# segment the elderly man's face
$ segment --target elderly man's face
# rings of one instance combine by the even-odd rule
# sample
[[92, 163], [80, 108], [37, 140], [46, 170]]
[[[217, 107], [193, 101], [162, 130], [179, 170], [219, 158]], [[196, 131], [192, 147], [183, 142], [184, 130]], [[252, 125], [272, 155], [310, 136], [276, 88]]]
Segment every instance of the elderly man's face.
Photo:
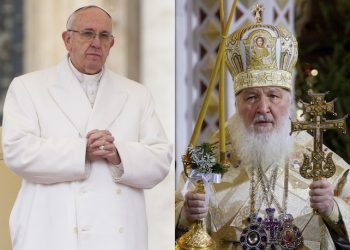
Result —
[[258, 133], [268, 132], [272, 132], [276, 127], [278, 127], [286, 116], [289, 115], [289, 110], [291, 102], [290, 92], [284, 89], [277, 87], [256, 87], [242, 90], [236, 98], [236, 106], [246, 128], [250, 131], [252, 130]]
[[96, 37], [89, 41], [77, 32], [65, 31], [62, 35], [63, 38], [73, 64], [80, 72], [87, 74], [96, 74], [102, 69], [110, 50], [114, 43], [114, 38], [107, 41], [100, 40], [99, 35], [100, 33], [111, 34], [112, 30], [112, 23], [110, 18], [101, 10], [97, 8], [90, 8], [84, 10], [78, 11], [75, 15], [70, 29], [80, 31], [92, 31], [96, 33]]

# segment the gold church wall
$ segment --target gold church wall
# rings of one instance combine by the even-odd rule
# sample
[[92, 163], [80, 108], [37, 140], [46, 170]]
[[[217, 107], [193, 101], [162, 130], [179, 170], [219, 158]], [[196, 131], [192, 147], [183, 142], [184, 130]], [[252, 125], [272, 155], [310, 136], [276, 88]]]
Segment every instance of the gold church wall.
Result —
[[[3, 160], [2, 148], [0, 146], [0, 250], [10, 250], [11, 246], [9, 233], [8, 226], [8, 219], [14, 202], [18, 191], [20, 186], [20, 178], [12, 173], [6, 167]], [[0, 136], [1, 134], [1, 128], [0, 130]]]

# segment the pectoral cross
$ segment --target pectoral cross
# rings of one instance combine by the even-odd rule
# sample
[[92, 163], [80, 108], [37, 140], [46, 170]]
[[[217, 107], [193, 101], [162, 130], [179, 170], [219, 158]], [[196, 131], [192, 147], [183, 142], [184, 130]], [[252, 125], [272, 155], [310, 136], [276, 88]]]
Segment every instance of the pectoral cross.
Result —
[[271, 245], [273, 245], [275, 241], [276, 242], [278, 238], [278, 234], [281, 223], [279, 220], [274, 217], [275, 209], [273, 208], [266, 208], [267, 218], [264, 219], [263, 224], [267, 231], [269, 231], [269, 241]]
[[334, 175], [336, 168], [332, 158], [332, 154], [330, 151], [326, 157], [322, 148], [323, 144], [323, 134], [326, 130], [333, 129], [340, 129], [345, 135], [346, 131], [346, 121], [347, 115], [340, 119], [332, 120], [326, 120], [324, 115], [329, 112], [336, 116], [334, 112], [334, 100], [330, 102], [326, 102], [324, 98], [327, 93], [314, 93], [309, 89], [308, 94], [311, 98], [311, 102], [307, 103], [303, 102], [303, 114], [310, 114], [310, 121], [296, 121], [291, 123], [291, 132], [306, 130], [312, 131], [314, 139], [314, 147], [311, 153], [311, 157], [305, 154], [302, 166], [300, 168], [300, 174], [307, 179], [319, 180], [323, 177], [328, 178]]

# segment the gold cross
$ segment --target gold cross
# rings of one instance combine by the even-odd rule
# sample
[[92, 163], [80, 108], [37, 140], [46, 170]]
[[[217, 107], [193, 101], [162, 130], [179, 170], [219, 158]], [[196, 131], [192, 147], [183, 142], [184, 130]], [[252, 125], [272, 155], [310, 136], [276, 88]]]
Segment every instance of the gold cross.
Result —
[[262, 13], [264, 9], [262, 5], [257, 4], [256, 7], [254, 7], [252, 11], [253, 15], [255, 15], [256, 23], [259, 24], [261, 23], [262, 19]]
[[328, 178], [334, 175], [336, 168], [332, 158], [332, 154], [330, 151], [326, 157], [322, 148], [323, 142], [323, 132], [329, 129], [340, 129], [345, 135], [346, 131], [346, 121], [347, 115], [340, 119], [332, 120], [326, 120], [324, 115], [329, 112], [335, 115], [334, 110], [334, 100], [330, 102], [326, 102], [324, 98], [327, 93], [314, 93], [309, 89], [308, 94], [311, 98], [311, 103], [303, 103], [303, 114], [310, 114], [310, 121], [299, 121], [291, 122], [291, 132], [306, 130], [312, 131], [314, 139], [314, 148], [311, 154], [311, 163], [310, 160], [310, 156], [304, 154], [304, 158], [302, 166], [300, 168], [300, 174], [307, 179], [319, 180], [323, 177]]

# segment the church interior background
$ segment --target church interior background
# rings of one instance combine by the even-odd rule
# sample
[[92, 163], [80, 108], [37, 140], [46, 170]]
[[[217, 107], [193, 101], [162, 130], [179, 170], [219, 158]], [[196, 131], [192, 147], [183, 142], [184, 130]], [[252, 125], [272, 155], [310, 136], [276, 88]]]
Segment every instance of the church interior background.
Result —
[[[0, 0], [0, 110], [2, 110], [3, 104], [7, 89], [13, 77], [29, 72], [53, 66], [67, 54], [60, 34], [65, 30], [66, 19], [77, 8], [91, 4], [99, 5], [110, 13], [114, 21], [113, 25], [116, 42], [115, 46], [111, 49], [107, 64], [113, 71], [126, 76], [147, 86], [151, 91], [155, 101], [157, 112], [171, 142], [175, 143], [175, 119], [174, 115], [175, 105], [175, 5], [174, 1], [154, 0], [73, 0], [50, 1], [42, 0]], [[174, 189], [174, 166], [172, 166], [170, 173], [162, 183], [153, 189], [145, 191], [149, 226], [149, 249], [159, 250], [170, 249], [174, 246], [174, 222], [173, 217], [174, 197], [170, 195]], [[8, 228], [8, 217], [20, 185], [20, 178], [8, 171], [1, 160], [0, 171], [0, 250], [11, 250]]]
[[[335, 108], [339, 118], [350, 112], [350, 69], [348, 65], [350, 57], [350, 2], [346, 0], [329, 1], [325, 0], [266, 0], [262, 1], [248, 0], [238, 0], [236, 11], [228, 34], [245, 24], [251, 24], [255, 21], [250, 9], [258, 3], [263, 4], [264, 8], [262, 22], [267, 24], [282, 25], [295, 34], [299, 44], [299, 57], [294, 77], [297, 108], [297, 115], [301, 115], [302, 111], [298, 100], [308, 101], [307, 90], [311, 88], [316, 92], [322, 92], [331, 91], [325, 98], [329, 101], [337, 97]], [[220, 1], [212, 0], [178, 0], [176, 4], [176, 175], [177, 179], [183, 168], [181, 157], [185, 152], [189, 142], [210, 77], [211, 72], [214, 68], [216, 56], [221, 37], [219, 6]], [[219, 123], [218, 108], [218, 84], [210, 98], [209, 105], [198, 142], [205, 142], [218, 128]], [[345, 136], [335, 131], [326, 131], [324, 139], [325, 144], [349, 162], [350, 158], [350, 132]], [[232, 116], [235, 112], [234, 105], [233, 84], [230, 75], [226, 73], [225, 87], [226, 91], [225, 101], [226, 119]], [[234, 1], [230, 0], [224, 0], [226, 18]], [[350, 126], [348, 121], [347, 126], [349, 131]]]

